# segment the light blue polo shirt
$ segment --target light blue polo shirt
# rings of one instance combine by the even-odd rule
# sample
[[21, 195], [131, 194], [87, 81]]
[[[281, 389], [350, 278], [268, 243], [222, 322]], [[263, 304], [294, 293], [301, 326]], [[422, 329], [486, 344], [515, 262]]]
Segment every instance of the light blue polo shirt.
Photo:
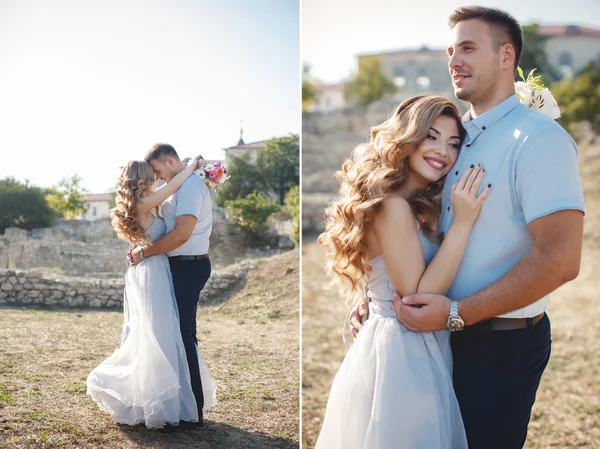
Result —
[[[460, 300], [488, 286], [506, 274], [518, 261], [529, 253], [532, 247], [532, 238], [528, 230], [528, 222], [560, 210], [573, 209], [584, 211], [583, 195], [578, 171], [577, 150], [576, 144], [566, 131], [553, 120], [521, 104], [515, 94], [477, 118], [471, 119], [470, 111], [463, 117], [462, 122], [468, 134], [462, 146], [456, 163], [446, 180], [442, 202], [441, 231], [447, 232], [454, 217], [450, 199], [452, 185], [456, 183], [471, 164], [482, 163], [486, 173], [479, 191], [480, 195], [487, 184], [492, 183], [492, 189], [472, 230], [465, 253], [447, 297]], [[547, 309], [547, 296], [526, 307], [501, 316], [515, 318], [532, 317]]]
[[212, 203], [210, 193], [204, 181], [194, 174], [192, 174], [183, 183], [179, 190], [162, 203], [162, 212], [166, 227], [169, 233], [175, 228], [176, 217], [184, 215], [191, 215], [195, 217], [197, 221], [190, 237], [188, 241], [182, 245], [167, 253], [168, 257], [183, 255], [199, 255], [208, 254], [209, 250], [209, 241], [212, 229]]

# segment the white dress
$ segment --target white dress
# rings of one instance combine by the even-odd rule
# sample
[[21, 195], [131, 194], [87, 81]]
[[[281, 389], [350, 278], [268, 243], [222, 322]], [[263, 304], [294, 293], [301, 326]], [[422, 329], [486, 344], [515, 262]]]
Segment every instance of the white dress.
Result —
[[[109, 413], [115, 422], [130, 425], [144, 424], [149, 428], [161, 428], [166, 424], [178, 425], [180, 420], [198, 422], [198, 412], [195, 398], [192, 391], [186, 355], [180, 331], [178, 312], [167, 255], [146, 257], [138, 264], [128, 268], [125, 275], [124, 320], [120, 347], [90, 373], [87, 379], [87, 392], [97, 403], [99, 408]], [[205, 400], [204, 411], [216, 405], [216, 383], [199, 351], [198, 356]], [[156, 218], [147, 231], [152, 242], [165, 235], [166, 227], [162, 219]]]
[[[369, 318], [364, 324], [356, 340], [347, 354], [333, 382], [321, 431], [316, 444], [316, 449], [467, 449], [467, 442], [458, 403], [454, 393], [451, 374], [452, 358], [448, 330], [429, 333], [419, 333], [408, 330], [396, 317], [392, 304], [393, 287], [381, 255], [370, 261], [372, 269], [367, 278], [368, 295], [371, 300]], [[436, 245], [420, 235], [427, 264], [431, 261], [437, 249]]]

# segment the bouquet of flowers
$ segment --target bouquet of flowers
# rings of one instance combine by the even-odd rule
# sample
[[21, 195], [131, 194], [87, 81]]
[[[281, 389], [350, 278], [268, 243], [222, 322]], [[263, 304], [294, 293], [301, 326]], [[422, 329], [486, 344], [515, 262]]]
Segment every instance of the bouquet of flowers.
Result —
[[[220, 162], [216, 162], [213, 164], [209, 163], [195, 171], [195, 172], [200, 178], [204, 180], [208, 188], [217, 191], [218, 189], [230, 176], [227, 175], [227, 171], [224, 165]], [[198, 159], [202, 159], [202, 157], [198, 155]]]
[[536, 69], [533, 69], [525, 79], [522, 69], [518, 66], [518, 71], [522, 81], [515, 82], [515, 89], [521, 103], [528, 107], [537, 111], [555, 120], [561, 117], [560, 109], [557, 103], [549, 89], [545, 88], [541, 80], [541, 76], [532, 76]]

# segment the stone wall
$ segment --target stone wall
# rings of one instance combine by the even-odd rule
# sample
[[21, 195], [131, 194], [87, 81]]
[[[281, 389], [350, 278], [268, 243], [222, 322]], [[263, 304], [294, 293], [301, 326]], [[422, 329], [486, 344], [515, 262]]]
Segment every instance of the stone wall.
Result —
[[[117, 239], [108, 218], [95, 221], [63, 221], [50, 228], [27, 231], [16, 228], [8, 228], [0, 238], [0, 268], [11, 269], [53, 268], [72, 276], [88, 275], [94, 277], [108, 278], [121, 276], [126, 271], [126, 255], [128, 244]], [[227, 266], [248, 258], [255, 250], [249, 250], [241, 236], [235, 233], [227, 222], [223, 209], [215, 207], [213, 211], [213, 224], [210, 245], [211, 262], [215, 268]], [[277, 235], [292, 227], [283, 221], [280, 225], [275, 224], [273, 230], [277, 241], [285, 241], [284, 235]]]
[[[101, 308], [122, 307], [123, 299], [124, 279], [101, 279], [85, 277], [54, 277], [39, 270], [14, 270], [0, 269], [0, 304], [44, 305], [56, 307], [90, 307]], [[244, 278], [251, 265], [243, 263], [220, 270], [214, 270], [200, 297], [201, 302], [218, 296], [233, 286]]]
[[335, 172], [341, 168], [343, 162], [357, 145], [368, 140], [370, 127], [383, 122], [394, 109], [395, 103], [388, 101], [381, 101], [374, 104], [365, 109], [348, 109], [332, 111], [327, 113], [303, 113], [302, 134], [303, 144], [302, 185], [302, 230], [306, 233], [313, 233], [322, 231], [323, 215], [326, 205], [335, 198], [338, 187], [338, 183], [334, 176]]

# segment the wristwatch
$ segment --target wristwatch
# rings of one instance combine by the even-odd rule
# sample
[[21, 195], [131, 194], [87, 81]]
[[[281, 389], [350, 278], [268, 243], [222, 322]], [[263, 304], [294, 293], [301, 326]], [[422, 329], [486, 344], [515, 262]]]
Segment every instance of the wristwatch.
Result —
[[454, 300], [450, 302], [450, 313], [448, 318], [447, 325], [448, 329], [452, 332], [459, 331], [463, 330], [464, 326], [464, 322], [462, 318], [458, 315], [458, 301]]

